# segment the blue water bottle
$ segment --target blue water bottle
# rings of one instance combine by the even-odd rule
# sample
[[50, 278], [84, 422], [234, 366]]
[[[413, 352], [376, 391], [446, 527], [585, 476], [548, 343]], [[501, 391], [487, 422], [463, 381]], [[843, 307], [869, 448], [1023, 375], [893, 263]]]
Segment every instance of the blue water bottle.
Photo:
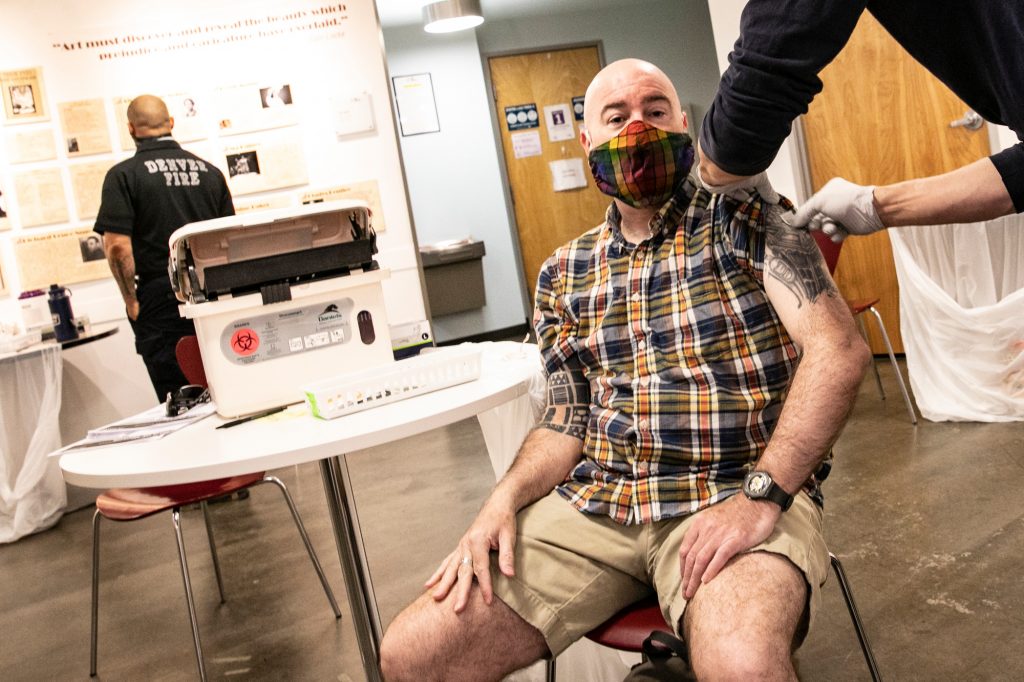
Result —
[[55, 337], [58, 342], [62, 342], [77, 339], [79, 335], [75, 323], [70, 301], [71, 292], [66, 287], [61, 287], [57, 284], [50, 284], [48, 303], [53, 323]]

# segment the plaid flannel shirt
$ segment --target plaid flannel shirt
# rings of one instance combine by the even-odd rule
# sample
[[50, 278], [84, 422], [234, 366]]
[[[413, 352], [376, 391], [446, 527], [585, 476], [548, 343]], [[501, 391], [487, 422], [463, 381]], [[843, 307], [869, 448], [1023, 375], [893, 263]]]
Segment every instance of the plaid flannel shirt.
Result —
[[692, 513], [740, 491], [744, 477], [764, 450], [777, 422], [799, 355], [764, 292], [765, 214], [759, 196], [742, 203], [723, 196], [713, 197], [687, 180], [651, 222], [652, 237], [635, 246], [625, 241], [619, 227], [620, 215], [613, 203], [603, 224], [558, 249], [544, 264], [539, 275], [534, 322], [546, 371], [582, 371], [589, 382], [591, 406], [582, 459], [557, 490], [581, 511], [607, 515], [621, 524], [640, 524]]

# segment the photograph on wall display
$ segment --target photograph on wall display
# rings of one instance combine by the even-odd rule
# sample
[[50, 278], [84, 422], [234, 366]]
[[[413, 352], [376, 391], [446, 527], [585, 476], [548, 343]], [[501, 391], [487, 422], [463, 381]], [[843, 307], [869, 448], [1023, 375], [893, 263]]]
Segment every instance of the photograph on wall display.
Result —
[[270, 84], [247, 83], [238, 85], [225, 86], [215, 90], [212, 105], [221, 134], [230, 135], [298, 125], [299, 119], [293, 84]]
[[[102, 251], [102, 242], [90, 225], [51, 232], [16, 235], [12, 241], [15, 258], [18, 267], [20, 286], [25, 290], [48, 287], [51, 282], [69, 284], [111, 277], [110, 270]], [[99, 249], [88, 244], [89, 237], [95, 237]]]
[[248, 151], [239, 153], [226, 155], [226, 160], [229, 172], [229, 177], [234, 177], [250, 173], [259, 174], [260, 170], [258, 156], [256, 151]]
[[186, 97], [181, 100], [182, 114], [182, 118], [192, 118], [197, 116], [199, 112], [195, 99], [191, 97]]
[[101, 239], [98, 234], [93, 233], [89, 235], [79, 237], [79, 243], [82, 261], [84, 263], [105, 259], [105, 255]]
[[23, 123], [48, 119], [40, 67], [0, 72], [0, 90], [4, 103], [5, 122], [10, 123]]
[[103, 98], [58, 103], [58, 108], [68, 156], [75, 156], [112, 152], [112, 147], [107, 122], [106, 108]]
[[27, 84], [9, 86], [12, 114], [15, 116], [27, 115], [36, 113], [36, 108], [35, 99], [32, 86]]
[[301, 132], [294, 127], [265, 132], [246, 138], [233, 138], [234, 144], [223, 146], [224, 163], [221, 167], [227, 174], [229, 187], [233, 195], [243, 195], [306, 184], [309, 180]]
[[272, 86], [260, 89], [261, 104], [263, 108], [269, 108], [288, 105], [292, 104], [291, 86], [286, 84], [278, 86]]

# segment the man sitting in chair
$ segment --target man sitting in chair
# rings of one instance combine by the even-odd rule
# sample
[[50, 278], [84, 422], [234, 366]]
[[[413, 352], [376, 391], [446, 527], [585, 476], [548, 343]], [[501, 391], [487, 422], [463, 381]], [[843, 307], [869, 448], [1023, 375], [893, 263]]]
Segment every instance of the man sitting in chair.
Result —
[[753, 192], [713, 196], [694, 182], [692, 147], [676, 91], [666, 75], [649, 63], [631, 59], [615, 62], [598, 73], [585, 94], [585, 127], [580, 136], [598, 187], [613, 198], [604, 223], [557, 250], [540, 271], [534, 319], [547, 377], [547, 410], [463, 537], [427, 582], [428, 590], [393, 621], [382, 642], [381, 663], [386, 680], [494, 680], [564, 648], [618, 611], [654, 591], [665, 618], [687, 642], [693, 671], [701, 679], [796, 679], [790, 657], [812, 622], [829, 566], [818, 485], [826, 456], [845, 422], [870, 357], [811, 237], [782, 220], [786, 209]]

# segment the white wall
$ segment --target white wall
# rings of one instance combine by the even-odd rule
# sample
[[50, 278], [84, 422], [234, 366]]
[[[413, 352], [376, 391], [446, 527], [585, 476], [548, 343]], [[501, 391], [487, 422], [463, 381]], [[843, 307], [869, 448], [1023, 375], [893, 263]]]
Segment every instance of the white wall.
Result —
[[386, 58], [391, 76], [430, 73], [441, 131], [400, 138], [417, 238], [421, 245], [470, 236], [484, 241], [487, 254], [483, 260], [487, 304], [481, 309], [432, 318], [435, 339], [443, 341], [522, 325], [528, 317], [523, 302], [519, 261], [502, 188], [500, 165], [476, 37], [473, 31], [436, 35], [428, 34], [419, 26], [405, 26], [384, 30]]

